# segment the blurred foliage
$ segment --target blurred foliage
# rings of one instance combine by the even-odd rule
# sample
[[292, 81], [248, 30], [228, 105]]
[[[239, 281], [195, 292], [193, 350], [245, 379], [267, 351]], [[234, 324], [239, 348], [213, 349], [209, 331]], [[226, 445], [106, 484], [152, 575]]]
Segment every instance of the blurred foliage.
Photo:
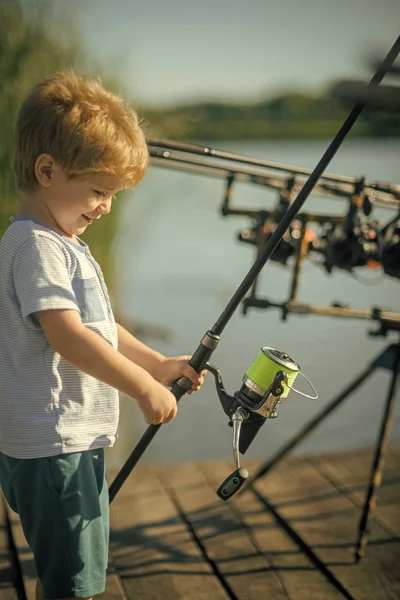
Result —
[[[150, 134], [155, 137], [168, 137], [183, 140], [233, 140], [278, 139], [324, 139], [334, 137], [352, 107], [342, 105], [336, 98], [311, 96], [304, 93], [286, 93], [255, 104], [201, 103], [164, 109], [143, 109], [144, 116], [150, 124]], [[353, 129], [352, 135], [376, 137], [387, 136], [400, 136], [400, 116], [385, 114], [375, 111], [365, 111]]]
[[[72, 24], [66, 20], [63, 28], [57, 27], [57, 33], [54, 24], [51, 1], [47, 0], [0, 0], [0, 184], [0, 236], [9, 225], [9, 217], [18, 213], [18, 197], [15, 189], [12, 168], [14, 126], [20, 104], [33, 86], [44, 77], [60, 69], [69, 68], [88, 73], [90, 71], [89, 60], [85, 54]], [[83, 237], [90, 244], [93, 254], [101, 264], [110, 288], [114, 288], [113, 269], [110, 247], [117, 228], [117, 202], [112, 212], [87, 230]], [[96, 64], [95, 75], [100, 75], [107, 86], [113, 90], [117, 87], [116, 83], [103, 75]]]

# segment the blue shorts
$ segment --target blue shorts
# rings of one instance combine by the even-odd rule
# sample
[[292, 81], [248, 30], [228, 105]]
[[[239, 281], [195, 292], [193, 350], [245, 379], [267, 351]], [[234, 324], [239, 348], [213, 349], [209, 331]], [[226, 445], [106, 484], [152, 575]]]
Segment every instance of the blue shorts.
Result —
[[87, 451], [33, 459], [17, 459], [0, 454], [0, 482], [5, 496], [12, 509], [19, 514], [25, 537], [33, 553], [38, 576], [43, 587], [43, 598], [91, 597], [104, 591], [108, 556], [109, 532], [109, 499], [105, 473], [104, 452], [103, 448]]

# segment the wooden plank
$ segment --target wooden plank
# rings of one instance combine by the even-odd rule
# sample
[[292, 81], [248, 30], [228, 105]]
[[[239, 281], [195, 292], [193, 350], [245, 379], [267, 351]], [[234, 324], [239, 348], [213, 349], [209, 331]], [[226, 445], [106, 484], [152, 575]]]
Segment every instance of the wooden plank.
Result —
[[5, 507], [2, 494], [0, 489], [0, 596], [1, 600], [18, 600], [18, 596], [15, 588], [13, 584], [14, 576], [11, 559], [9, 552], [8, 541], [5, 518]]
[[150, 467], [136, 467], [135, 471], [124, 484], [111, 505], [111, 540], [110, 549], [113, 562], [121, 579], [123, 587], [129, 598], [145, 600], [171, 599], [212, 600], [227, 600], [227, 595], [221, 584], [206, 561], [161, 483]]
[[227, 503], [218, 498], [199, 465], [195, 463], [187, 463], [174, 467], [165, 467], [156, 471], [162, 481], [181, 508], [195, 534], [200, 540], [209, 559], [218, 571], [232, 597], [236, 597], [240, 600], [259, 600], [264, 597], [273, 600], [281, 600], [289, 598], [284, 586], [266, 557], [257, 548], [248, 532]]
[[[233, 497], [226, 503], [239, 517], [249, 531], [258, 551], [263, 554], [270, 566], [274, 570], [289, 598], [296, 600], [342, 600], [343, 596], [336, 590], [316, 568], [314, 564], [301, 552], [299, 548], [281, 528], [273, 517], [260, 502], [252, 492], [245, 491]], [[216, 490], [232, 469], [232, 463], [213, 462], [211, 463], [202, 463], [203, 471]], [[246, 466], [250, 472], [254, 472], [259, 464], [254, 461], [246, 461]]]
[[106, 584], [105, 591], [101, 594], [94, 597], [103, 600], [127, 600], [127, 595], [126, 595], [116, 569], [111, 560], [109, 561], [106, 578]]
[[[353, 504], [346, 495], [342, 494], [306, 459], [291, 459], [282, 462], [278, 468], [256, 483], [256, 489], [267, 498], [315, 553], [329, 568], [346, 589], [359, 600], [386, 600], [400, 597], [400, 574], [392, 573], [393, 561], [398, 561], [398, 542], [394, 541], [391, 535], [372, 521], [370, 534], [371, 546], [361, 563], [355, 566], [353, 558], [360, 509]], [[388, 569], [379, 557], [380, 552], [391, 565]], [[350, 453], [343, 453], [342, 460], [347, 460]]]
[[[333, 454], [312, 457], [310, 461], [322, 475], [326, 477], [352, 501], [361, 510], [364, 505], [369, 480], [373, 457], [373, 450], [353, 452], [349, 455]], [[373, 514], [373, 519], [394, 537], [400, 537], [400, 468], [394, 455], [388, 453], [382, 475], [382, 481], [377, 493], [377, 504]]]

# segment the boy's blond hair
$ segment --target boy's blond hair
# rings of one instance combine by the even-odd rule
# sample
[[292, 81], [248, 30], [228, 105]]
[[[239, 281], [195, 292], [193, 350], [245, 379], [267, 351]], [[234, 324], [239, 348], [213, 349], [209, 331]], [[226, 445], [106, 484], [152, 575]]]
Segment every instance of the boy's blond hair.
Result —
[[99, 80], [65, 71], [56, 73], [35, 86], [22, 104], [17, 118], [14, 163], [14, 169], [17, 187], [21, 191], [31, 191], [38, 185], [34, 170], [37, 157], [43, 153], [50, 154], [57, 164], [61, 166], [70, 178], [94, 172], [101, 172], [120, 176], [125, 188], [133, 187], [142, 179], [147, 169], [149, 157], [146, 141], [138, 116], [119, 96], [105, 89]]

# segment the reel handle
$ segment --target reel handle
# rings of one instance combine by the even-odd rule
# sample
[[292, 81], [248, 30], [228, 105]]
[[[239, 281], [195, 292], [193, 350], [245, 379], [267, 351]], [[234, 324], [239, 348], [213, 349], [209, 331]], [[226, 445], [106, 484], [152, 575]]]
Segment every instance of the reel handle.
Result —
[[238, 492], [245, 482], [249, 475], [247, 469], [243, 468], [238, 468], [225, 479], [216, 492], [220, 499], [225, 500], [225, 501], [231, 498], [234, 494]]
[[241, 407], [239, 407], [232, 416], [233, 430], [233, 451], [236, 470], [227, 477], [219, 487], [216, 493], [223, 500], [227, 500], [240, 490], [249, 475], [247, 469], [240, 467], [239, 445], [241, 425], [249, 416], [249, 412]]

